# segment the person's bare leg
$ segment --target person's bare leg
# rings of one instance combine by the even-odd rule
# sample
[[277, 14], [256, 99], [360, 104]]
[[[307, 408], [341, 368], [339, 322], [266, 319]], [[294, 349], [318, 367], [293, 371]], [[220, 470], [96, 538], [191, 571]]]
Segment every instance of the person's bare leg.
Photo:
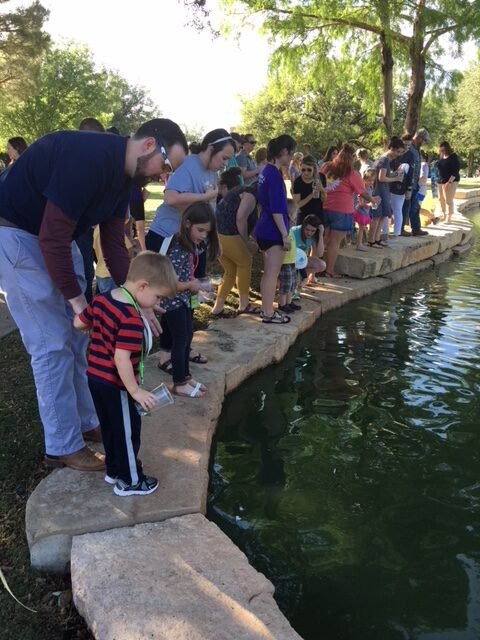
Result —
[[346, 232], [340, 231], [330, 230], [329, 241], [326, 257], [326, 273], [330, 275], [334, 275], [334, 270], [336, 261], [338, 254], [339, 249], [341, 242], [346, 236]]
[[278, 276], [281, 268], [284, 256], [283, 246], [275, 245], [264, 251], [264, 271], [261, 280], [260, 286], [262, 298], [262, 311], [265, 316], [270, 317], [273, 315], [273, 307]]

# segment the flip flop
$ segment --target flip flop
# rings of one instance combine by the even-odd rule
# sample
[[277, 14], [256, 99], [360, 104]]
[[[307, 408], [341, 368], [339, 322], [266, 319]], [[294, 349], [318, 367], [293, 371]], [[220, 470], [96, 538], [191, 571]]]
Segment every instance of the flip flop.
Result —
[[239, 309], [237, 312], [237, 315], [247, 314], [252, 315], [261, 315], [261, 308], [257, 306], [250, 303], [242, 310]]
[[339, 274], [334, 274], [330, 272], [324, 271], [326, 277], [329, 278], [335, 279], [339, 279], [343, 278], [343, 276]]
[[203, 397], [204, 393], [201, 390], [201, 384], [199, 383], [196, 384], [195, 387], [191, 387], [191, 392], [180, 392], [177, 387], [184, 386], [189, 386], [188, 381], [182, 384], [176, 385], [174, 384], [172, 388], [172, 393], [177, 396], [181, 397], [185, 397], [196, 398]]
[[207, 387], [203, 384], [198, 382], [199, 381], [194, 380], [192, 376], [187, 376], [186, 378], [187, 382], [190, 386], [195, 387], [196, 385], [200, 385], [200, 391], [205, 392], [207, 391]]
[[199, 364], [206, 364], [208, 363], [208, 359], [200, 353], [195, 353], [197, 354], [193, 355], [190, 352], [189, 361], [191, 362]]
[[290, 316], [282, 314], [275, 310], [272, 316], [267, 316], [263, 315], [262, 319], [262, 323], [285, 324], [289, 323], [291, 319]]
[[222, 310], [221, 312], [217, 313], [210, 313], [210, 318], [213, 319], [232, 319], [236, 317], [237, 316], [237, 312], [233, 311], [229, 312], [229, 311]]
[[158, 362], [157, 366], [159, 369], [165, 372], [170, 375], [172, 375], [173, 371], [173, 366], [171, 360], [172, 359], [169, 359], [163, 363]]

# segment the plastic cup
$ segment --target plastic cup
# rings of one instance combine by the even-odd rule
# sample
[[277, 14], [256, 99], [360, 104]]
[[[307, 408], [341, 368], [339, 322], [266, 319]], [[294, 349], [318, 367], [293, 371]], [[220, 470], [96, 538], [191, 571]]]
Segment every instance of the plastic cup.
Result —
[[147, 411], [136, 401], [135, 406], [140, 416], [148, 416], [155, 412], [163, 407], [167, 406], [174, 403], [174, 399], [166, 385], [162, 382], [160, 385], [154, 388], [151, 392], [155, 397], [156, 401], [155, 405], [151, 409]]

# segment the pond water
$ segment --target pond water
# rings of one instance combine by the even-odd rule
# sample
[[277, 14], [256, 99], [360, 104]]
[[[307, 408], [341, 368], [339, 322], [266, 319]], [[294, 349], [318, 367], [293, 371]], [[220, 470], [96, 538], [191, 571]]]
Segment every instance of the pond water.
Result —
[[[247, 555], [251, 563], [275, 584], [277, 602], [296, 630], [305, 640], [479, 640], [480, 630], [480, 248], [474, 247], [468, 255], [417, 275], [405, 283], [350, 304], [321, 318], [314, 328], [302, 336], [283, 362], [251, 378], [226, 400], [212, 452], [209, 515]], [[480, 214], [471, 217], [477, 228], [480, 224]]]

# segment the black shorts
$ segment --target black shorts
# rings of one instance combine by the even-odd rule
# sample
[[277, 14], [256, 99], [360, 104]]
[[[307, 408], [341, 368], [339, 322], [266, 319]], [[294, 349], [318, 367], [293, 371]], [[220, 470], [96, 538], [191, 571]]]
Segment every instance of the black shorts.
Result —
[[256, 237], [257, 244], [258, 246], [261, 251], [265, 251], [269, 249], [274, 246], [283, 246], [283, 242], [282, 239], [276, 240], [275, 241], [271, 240], [267, 240], [260, 238]]

